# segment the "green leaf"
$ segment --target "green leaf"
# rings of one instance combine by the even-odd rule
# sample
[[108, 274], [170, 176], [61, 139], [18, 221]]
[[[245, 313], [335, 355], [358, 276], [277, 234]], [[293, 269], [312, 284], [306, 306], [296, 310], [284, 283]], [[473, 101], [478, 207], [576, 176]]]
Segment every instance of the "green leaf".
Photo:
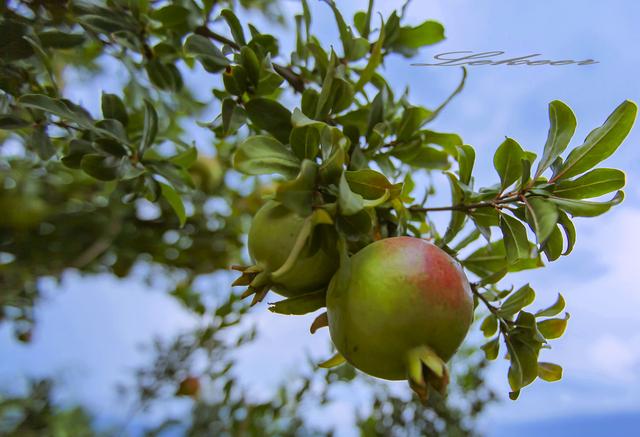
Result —
[[25, 94], [19, 98], [18, 103], [23, 106], [41, 110], [55, 115], [64, 119], [72, 121], [87, 129], [94, 129], [93, 120], [87, 111], [67, 100], [59, 99], [54, 99], [45, 95], [39, 94]]
[[186, 213], [184, 205], [182, 200], [180, 196], [173, 187], [167, 184], [160, 182], [158, 182], [161, 188], [161, 192], [163, 197], [165, 198], [176, 214], [178, 218], [180, 223], [180, 227], [184, 226], [186, 222]]
[[424, 21], [421, 25], [414, 27], [400, 27], [397, 38], [394, 40], [393, 47], [404, 47], [412, 49], [417, 49], [424, 46], [432, 45], [445, 39], [443, 24], [432, 20]]
[[145, 151], [152, 145], [156, 138], [158, 127], [158, 117], [154, 107], [146, 98], [144, 102], [145, 109], [144, 114], [144, 122], [142, 136], [139, 149], [140, 156], [143, 156]]
[[507, 188], [522, 176], [522, 159], [525, 158], [524, 152], [519, 144], [514, 140], [508, 137], [497, 149], [494, 156], [494, 167], [500, 177], [501, 183], [501, 187], [503, 190]]
[[487, 360], [494, 360], [497, 358], [499, 351], [499, 336], [484, 344], [481, 348], [484, 352]]
[[535, 177], [537, 179], [555, 160], [567, 147], [575, 132], [577, 122], [574, 113], [567, 105], [560, 101], [556, 100], [549, 103], [549, 111], [550, 127], [542, 158], [538, 166]]
[[417, 140], [402, 146], [394, 147], [390, 154], [405, 163], [415, 168], [436, 169], [447, 169], [450, 165], [448, 153], [423, 144]]
[[382, 174], [370, 169], [364, 169], [355, 171], [346, 171], [345, 174], [346, 179], [354, 193], [360, 194], [364, 199], [377, 199], [381, 197], [388, 191], [391, 193], [391, 199], [400, 195], [402, 184], [393, 184]]
[[3, 19], [0, 23], [0, 35], [4, 36], [0, 40], [0, 59], [9, 62], [27, 58], [34, 54], [33, 48], [23, 37], [26, 33], [26, 26], [10, 19], [4, 19], [4, 13], [3, 15]]
[[533, 302], [535, 299], [535, 293], [528, 283], [509, 296], [501, 306], [499, 310], [500, 316], [507, 318], [511, 317]]
[[299, 159], [308, 159], [315, 160], [319, 152], [321, 134], [318, 129], [312, 126], [304, 126], [302, 127], [295, 127], [292, 129], [289, 141], [294, 152]]
[[483, 333], [484, 337], [490, 337], [496, 333], [498, 326], [497, 318], [494, 314], [490, 314], [485, 317], [482, 323], [480, 328]]
[[[453, 240], [458, 233], [462, 230], [467, 216], [464, 212], [452, 209], [450, 221], [444, 236], [441, 241], [445, 244]], [[453, 173], [446, 172], [450, 184], [452, 205], [458, 205], [462, 203], [464, 199], [464, 192], [459, 181]]]
[[108, 119], [114, 119], [119, 121], [123, 126], [127, 126], [128, 122], [128, 115], [124, 104], [122, 100], [115, 94], [103, 93], [101, 100], [101, 106], [103, 118]]
[[537, 323], [538, 329], [543, 336], [547, 339], [555, 339], [561, 337], [565, 331], [570, 317], [567, 312], [564, 319], [559, 318], [555, 318], [542, 321]]
[[76, 34], [55, 30], [38, 32], [38, 38], [43, 48], [68, 49], [73, 48], [84, 43], [86, 41], [86, 37], [81, 34]]
[[168, 63], [164, 62], [159, 59], [151, 59], [146, 64], [145, 68], [152, 84], [162, 90], [176, 92], [182, 88], [183, 84], [181, 73], [173, 63]]
[[236, 15], [229, 9], [223, 9], [220, 14], [224, 18], [227, 23], [229, 27], [234, 40], [240, 47], [246, 45], [246, 42], [243, 29], [241, 24]]
[[605, 202], [596, 202], [580, 200], [562, 199], [554, 197], [549, 197], [549, 200], [557, 205], [557, 206], [575, 217], [592, 217], [600, 215], [606, 212], [614, 206], [620, 203], [624, 200], [624, 194], [622, 191], [618, 191], [614, 197], [610, 200]]
[[542, 248], [549, 261], [554, 261], [558, 259], [562, 254], [563, 250], [563, 241], [562, 232], [558, 226], [555, 226], [552, 232], [549, 237], [542, 246]]
[[339, 187], [338, 203], [341, 214], [345, 216], [351, 216], [361, 211], [364, 207], [364, 200], [362, 196], [353, 192], [350, 187], [345, 174], [343, 173], [340, 180]]
[[565, 249], [564, 256], [568, 255], [572, 250], [575, 244], [576, 240], [576, 231], [572, 221], [565, 212], [561, 211], [559, 213], [559, 219], [558, 224], [563, 228], [567, 242], [567, 248]]
[[506, 343], [510, 359], [510, 366], [508, 372], [508, 381], [511, 388], [513, 392], [518, 392], [522, 388], [523, 384], [523, 375], [522, 368], [517, 352], [512, 345], [508, 340]]
[[530, 248], [526, 230], [523, 224], [518, 220], [506, 214], [501, 214], [500, 219], [500, 227], [503, 233], [507, 259], [509, 264], [513, 264], [522, 259], [531, 258], [530, 253]]
[[562, 377], [563, 371], [562, 367], [558, 365], [553, 363], [543, 362], [538, 362], [538, 376], [542, 379], [548, 382], [554, 382], [560, 380]]
[[247, 102], [245, 106], [248, 115], [250, 119], [257, 127], [270, 133], [283, 144], [288, 143], [292, 127], [291, 120], [292, 115], [290, 111], [275, 100], [264, 98], [256, 98]]
[[382, 60], [382, 49], [385, 37], [384, 26], [381, 26], [380, 33], [376, 42], [373, 46], [371, 52], [368, 62], [364, 69], [360, 72], [360, 76], [354, 88], [354, 92], [358, 92], [362, 90], [366, 84], [370, 82], [376, 70], [379, 66]]
[[288, 178], [294, 178], [298, 173], [300, 169], [300, 160], [281, 143], [270, 136], [258, 135], [250, 137], [240, 144], [233, 158], [233, 165], [235, 169], [246, 174], [254, 175], [278, 173]]
[[106, 156], [98, 154], [87, 154], [82, 157], [80, 165], [85, 172], [96, 179], [103, 181], [109, 181], [117, 179], [120, 174], [120, 170], [122, 162], [122, 158], [111, 156]]
[[559, 213], [557, 207], [552, 203], [541, 197], [529, 197], [525, 203], [525, 211], [527, 221], [536, 235], [539, 244], [543, 244], [549, 237], [556, 227]]
[[48, 160], [55, 154], [56, 150], [47, 134], [45, 126], [39, 126], [33, 130], [30, 140], [31, 141], [31, 145], [35, 150], [39, 158], [43, 160]]
[[198, 156], [198, 152], [196, 147], [191, 147], [186, 150], [170, 158], [169, 161], [183, 168], [187, 169], [193, 165], [196, 161]]
[[595, 169], [587, 173], [576, 179], [559, 181], [553, 188], [553, 192], [554, 196], [567, 199], [584, 199], [597, 197], [617, 190], [625, 186], [625, 173], [616, 169], [599, 168], [601, 169]]
[[269, 310], [277, 314], [292, 315], [304, 315], [315, 311], [326, 306], [326, 290], [321, 290], [286, 299], [274, 303], [270, 303]]
[[189, 10], [182, 6], [173, 4], [157, 9], [153, 10], [150, 14], [151, 18], [160, 22], [167, 27], [173, 27], [181, 25], [185, 23], [189, 15]]
[[195, 57], [201, 62], [203, 67], [206, 71], [214, 73], [224, 70], [231, 63], [223, 54], [209, 39], [200, 35], [190, 35], [185, 41], [183, 48], [185, 53]]
[[412, 106], [405, 109], [396, 132], [397, 137], [397, 141], [406, 141], [418, 133], [420, 128], [426, 121], [431, 114], [431, 112], [425, 108], [417, 106]]
[[461, 145], [457, 147], [458, 154], [457, 158], [459, 167], [459, 175], [460, 181], [464, 184], [469, 185], [471, 181], [472, 171], [474, 166], [475, 160], [475, 151], [472, 146], [468, 145]]
[[279, 201], [288, 208], [303, 217], [309, 216], [312, 212], [313, 196], [316, 186], [316, 181], [318, 173], [318, 165], [309, 160], [303, 160], [299, 175], [293, 180], [284, 182], [279, 185], [276, 192], [275, 199]]
[[550, 306], [542, 310], [537, 311], [534, 315], [537, 317], [552, 317], [560, 313], [564, 309], [566, 304], [563, 296], [559, 293], [557, 298], [555, 302]]
[[246, 111], [231, 98], [225, 98], [222, 103], [222, 109], [221, 113], [222, 117], [222, 126], [225, 134], [233, 134], [245, 123], [247, 116]]
[[328, 65], [326, 73], [324, 77], [321, 90], [319, 95], [315, 114], [313, 118], [320, 120], [324, 120], [330, 112], [335, 96], [331, 93], [336, 89], [332, 86], [336, 75], [336, 67], [337, 59], [335, 52], [331, 51], [331, 58]]
[[558, 173], [554, 177], [554, 179], [567, 179], [580, 174], [590, 169], [607, 158], [617, 150], [629, 133], [634, 123], [637, 112], [637, 105], [630, 101], [625, 101], [611, 114], [602, 126], [592, 131], [587, 137], [583, 145], [579, 146], [572, 150]]
[[10, 130], [23, 128], [29, 126], [31, 123], [17, 116], [10, 114], [0, 114], [0, 130]]

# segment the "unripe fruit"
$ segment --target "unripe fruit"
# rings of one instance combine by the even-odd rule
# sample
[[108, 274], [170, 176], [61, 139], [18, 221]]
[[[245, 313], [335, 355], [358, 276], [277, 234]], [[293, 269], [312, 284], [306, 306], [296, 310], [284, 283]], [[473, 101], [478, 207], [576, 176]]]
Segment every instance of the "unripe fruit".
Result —
[[196, 187], [206, 194], [214, 194], [220, 186], [224, 175], [221, 164], [216, 157], [198, 156], [197, 160], [194, 162], [188, 170]]
[[4, 227], [19, 230], [28, 230], [32, 229], [38, 225], [47, 217], [49, 210], [48, 206], [45, 201], [37, 197], [23, 197], [15, 194], [7, 195], [4, 193], [0, 193], [0, 211], [3, 211], [0, 215], [0, 228]]
[[427, 346], [443, 360], [448, 361], [465, 338], [473, 318], [473, 301], [469, 283], [462, 270], [455, 260], [438, 247], [422, 239], [407, 237], [397, 237], [379, 240], [367, 246], [350, 259], [350, 271], [337, 273], [328, 289], [327, 302], [328, 322], [333, 343], [346, 360], [362, 371], [373, 376], [391, 380], [406, 379], [408, 375], [407, 362], [410, 351], [422, 346]]
[[[258, 211], [253, 219], [248, 238], [249, 253], [256, 264], [261, 270], [272, 273], [281, 268], [290, 256], [305, 222], [305, 218], [301, 217], [278, 202], [269, 201]], [[281, 275], [271, 278], [273, 290], [286, 297], [291, 297], [319, 290], [327, 286], [338, 266], [338, 258], [334, 241], [329, 241], [309, 254], [308, 245], [301, 253], [291, 268]]]

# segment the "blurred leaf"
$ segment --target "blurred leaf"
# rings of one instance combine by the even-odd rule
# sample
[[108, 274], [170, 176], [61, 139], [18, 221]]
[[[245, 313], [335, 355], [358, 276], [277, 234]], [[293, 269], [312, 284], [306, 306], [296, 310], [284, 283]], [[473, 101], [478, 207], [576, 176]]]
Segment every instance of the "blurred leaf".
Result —
[[181, 25], [185, 23], [189, 15], [189, 10], [182, 6], [175, 4], [171, 4], [154, 10], [150, 13], [150, 17], [155, 20], [160, 21], [165, 27], [173, 27]]
[[227, 23], [229, 27], [234, 40], [240, 47], [246, 45], [246, 42], [243, 29], [241, 24], [236, 15], [229, 9], [223, 9], [220, 13]]
[[294, 155], [281, 143], [272, 137], [261, 135], [256, 135], [250, 137], [240, 144], [234, 156], [233, 161], [234, 168], [244, 173], [252, 175], [278, 173], [288, 178], [294, 178], [298, 173], [300, 169], [300, 160]]
[[145, 151], [152, 145], [156, 138], [158, 127], [158, 118], [157, 113], [151, 102], [145, 99], [144, 104], [145, 109], [144, 114], [144, 125], [139, 150], [140, 156], [143, 156]]
[[31, 123], [17, 116], [10, 114], [0, 114], [0, 130], [7, 130], [18, 129], [26, 127], [30, 125]]
[[572, 250], [575, 244], [576, 238], [576, 232], [575, 227], [570, 219], [565, 212], [561, 211], [559, 213], [559, 225], [563, 228], [567, 242], [567, 247], [562, 255], [568, 255]]
[[31, 145], [35, 150], [39, 158], [43, 160], [47, 160], [51, 158], [56, 152], [56, 150], [47, 134], [45, 126], [37, 126], [33, 131], [30, 139], [31, 141]]
[[200, 35], [190, 35], [185, 41], [183, 48], [186, 53], [197, 58], [202, 64], [206, 71], [214, 73], [224, 70], [230, 63], [229, 61], [215, 45], [208, 39]]
[[176, 192], [174, 188], [167, 184], [160, 182], [158, 182], [161, 188], [162, 195], [167, 201], [174, 211], [178, 218], [180, 222], [180, 227], [184, 226], [186, 219], [186, 213], [184, 205], [180, 195]]
[[101, 100], [101, 108], [104, 119], [114, 119], [119, 121], [123, 126], [127, 126], [129, 120], [127, 112], [125, 106], [123, 102], [117, 95], [105, 93], [103, 92]]
[[259, 128], [265, 130], [273, 135], [283, 144], [288, 143], [292, 127], [291, 120], [292, 115], [290, 111], [279, 103], [274, 100], [265, 98], [254, 98], [246, 103], [245, 107], [250, 120]]
[[87, 129], [93, 129], [93, 121], [88, 112], [81, 107], [66, 100], [58, 99], [54, 99], [45, 95], [39, 94], [25, 94], [19, 98], [18, 103], [23, 106], [48, 112], [64, 119], [70, 120]]
[[81, 167], [86, 173], [95, 178], [102, 181], [108, 181], [117, 179], [120, 173], [120, 167], [123, 159], [113, 156], [106, 156], [98, 154], [85, 154], [81, 160]]
[[38, 32], [38, 38], [43, 48], [70, 49], [82, 44], [86, 41], [86, 37], [81, 34], [76, 34], [55, 30]]

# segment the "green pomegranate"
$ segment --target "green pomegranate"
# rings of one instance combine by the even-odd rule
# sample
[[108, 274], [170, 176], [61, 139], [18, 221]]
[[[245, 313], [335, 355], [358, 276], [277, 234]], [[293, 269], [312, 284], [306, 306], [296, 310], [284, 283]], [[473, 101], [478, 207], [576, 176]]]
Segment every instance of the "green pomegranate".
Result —
[[338, 266], [338, 260], [337, 251], [326, 248], [335, 248], [335, 240], [318, 248], [313, 253], [309, 253], [309, 248], [303, 249], [292, 266], [279, 274], [274, 275], [287, 261], [297, 241], [306, 219], [301, 217], [278, 202], [269, 201], [258, 211], [253, 219], [248, 238], [249, 253], [259, 269], [270, 274], [271, 289], [286, 297], [291, 297], [315, 291], [327, 286]]
[[188, 170], [196, 187], [207, 194], [215, 194], [222, 182], [224, 176], [222, 166], [216, 157], [198, 156], [197, 160], [192, 165]]
[[370, 375], [391, 380], [407, 379], [409, 354], [419, 348], [426, 346], [444, 361], [448, 361], [465, 338], [473, 318], [473, 301], [469, 283], [462, 270], [455, 260], [438, 247], [424, 240], [410, 237], [397, 237], [379, 240], [367, 246], [350, 259], [350, 272], [339, 271], [332, 280], [327, 297], [327, 312], [331, 337], [339, 353], [355, 367]]

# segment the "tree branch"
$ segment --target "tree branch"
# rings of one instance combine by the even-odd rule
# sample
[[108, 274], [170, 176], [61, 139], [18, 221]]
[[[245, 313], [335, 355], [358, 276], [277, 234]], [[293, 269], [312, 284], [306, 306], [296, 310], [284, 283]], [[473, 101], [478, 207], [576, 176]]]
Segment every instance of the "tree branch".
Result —
[[519, 195], [512, 195], [507, 197], [495, 199], [490, 201], [486, 201], [469, 204], [462, 204], [438, 207], [415, 207], [415, 206], [408, 208], [412, 211], [421, 212], [455, 211], [468, 211], [483, 208], [500, 208], [507, 204], [515, 202], [521, 199]]

